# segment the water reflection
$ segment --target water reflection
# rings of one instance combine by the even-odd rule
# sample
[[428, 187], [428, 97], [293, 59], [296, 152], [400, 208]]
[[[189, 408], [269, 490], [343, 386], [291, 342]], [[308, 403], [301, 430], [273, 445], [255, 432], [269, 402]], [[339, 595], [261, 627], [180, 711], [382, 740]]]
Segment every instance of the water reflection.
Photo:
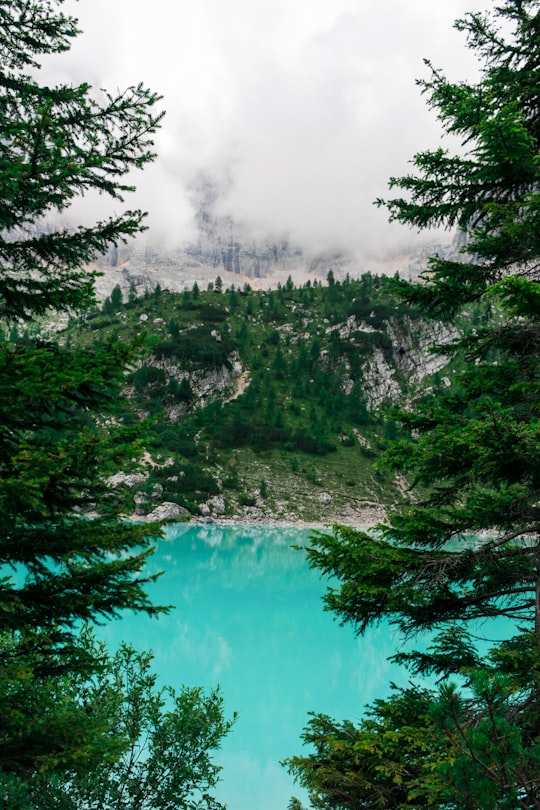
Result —
[[167, 572], [151, 589], [153, 602], [176, 605], [170, 615], [154, 619], [130, 615], [103, 628], [102, 634], [113, 645], [124, 639], [140, 649], [154, 649], [156, 669], [164, 683], [222, 687], [227, 713], [238, 712], [240, 716], [219, 757], [224, 769], [218, 797], [233, 810], [284, 810], [291, 795], [302, 795], [278, 761], [300, 751], [300, 734], [312, 709], [338, 718], [358, 719], [365, 703], [388, 693], [388, 681], [406, 682], [406, 673], [390, 665], [386, 659], [396, 650], [396, 640], [384, 627], [356, 640], [350, 628], [341, 628], [323, 608], [321, 598], [327, 584], [308, 567], [303, 553], [290, 547], [308, 539], [310, 531], [290, 528], [199, 526], [182, 525], [171, 528], [150, 563], [151, 571], [163, 569]]

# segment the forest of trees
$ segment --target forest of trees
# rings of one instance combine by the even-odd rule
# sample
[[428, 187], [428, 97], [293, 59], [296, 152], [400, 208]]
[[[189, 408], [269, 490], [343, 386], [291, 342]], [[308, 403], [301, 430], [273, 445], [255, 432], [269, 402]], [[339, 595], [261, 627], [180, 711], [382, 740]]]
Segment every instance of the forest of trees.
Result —
[[[376, 701], [359, 724], [314, 714], [304, 733], [312, 751], [289, 760], [289, 768], [310, 793], [312, 805], [319, 808], [456, 808], [539, 808], [540, 802], [540, 413], [538, 348], [540, 335], [540, 13], [538, 0], [503, 0], [488, 13], [471, 13], [455, 23], [479, 58], [481, 73], [477, 83], [453, 83], [430, 63], [431, 77], [419, 84], [446, 133], [458, 138], [462, 147], [454, 154], [442, 148], [415, 155], [412, 174], [390, 180], [405, 196], [378, 201], [389, 209], [391, 218], [418, 228], [459, 227], [467, 241], [457, 262], [434, 256], [418, 284], [400, 283], [402, 295], [430, 317], [456, 317], [463, 306], [477, 300], [489, 301], [491, 314], [468, 335], [454, 341], [451, 350], [464, 356], [468, 365], [442, 392], [423, 396], [398, 417], [409, 436], [394, 443], [384, 456], [387, 466], [408, 473], [419, 490], [413, 488], [409, 505], [394, 512], [376, 535], [342, 528], [315, 536], [307, 553], [313, 566], [339, 580], [326, 594], [326, 606], [358, 633], [384, 619], [410, 637], [420, 630], [433, 633], [430, 649], [396, 656], [416, 676], [431, 676], [430, 684], [395, 690], [389, 699]], [[506, 638], [483, 655], [475, 640], [484, 621], [505, 618]]]
[[[441, 226], [462, 231], [466, 244], [458, 261], [434, 256], [418, 283], [392, 282], [404, 301], [428, 318], [458, 319], [464, 308], [481, 302], [482, 319], [443, 351], [460, 358], [462, 371], [393, 416], [400, 433], [384, 453], [384, 464], [413, 482], [409, 501], [372, 534], [342, 526], [313, 535], [307, 553], [311, 565], [334, 578], [325, 605], [360, 635], [369, 626], [385, 620], [409, 638], [419, 631], [432, 633], [429, 648], [394, 656], [422, 683], [399, 689], [368, 707], [360, 723], [313, 714], [304, 732], [305, 750], [286, 765], [308, 792], [312, 806], [324, 810], [427, 810], [540, 809], [540, 287], [540, 5], [538, 0], [499, 0], [489, 13], [471, 13], [455, 23], [478, 58], [481, 71], [476, 83], [453, 83], [434, 65], [420, 86], [444, 131], [461, 145], [454, 154], [442, 148], [415, 155], [412, 174], [390, 180], [403, 196], [379, 201], [395, 220], [420, 229]], [[35, 338], [0, 342], [0, 804], [22, 810], [220, 808], [212, 793], [220, 773], [211, 756], [231, 727], [217, 690], [158, 688], [149, 653], [137, 653], [125, 645], [113, 655], [92, 635], [92, 625], [130, 609], [155, 615], [170, 608], [149, 602], [145, 564], [161, 528], [122, 521], [122, 498], [105, 480], [141, 451], [145, 429], [138, 419], [118, 419], [119, 395], [141, 343], [116, 340], [72, 348], [69, 344]], [[43, 56], [68, 50], [78, 32], [76, 21], [62, 13], [60, 0], [0, 0], [0, 315], [4, 332], [33, 323], [45, 313], [80, 312], [94, 304], [94, 278], [86, 263], [144, 228], [144, 213], [130, 210], [83, 228], [57, 224], [75, 199], [95, 190], [122, 204], [132, 188], [127, 176], [153, 159], [153, 138], [163, 116], [160, 97], [140, 84], [108, 95], [85, 84], [49, 87], [34, 78]], [[474, 636], [485, 621], [504, 619], [511, 632], [486, 652]], [[196, 351], [211, 364], [228, 362], [228, 338], [217, 347], [202, 327]], [[321, 424], [314, 432], [288, 436], [296, 449], [308, 444], [310, 453], [332, 452]], [[171, 322], [162, 355], [194, 353], [177, 324]], [[325, 386], [335, 399], [320, 403], [321, 411], [337, 412], [339, 392], [326, 383], [342, 346], [329, 345]], [[240, 434], [250, 398], [230, 408], [230, 433]], [[135, 389], [163, 385], [164, 376], [147, 371], [132, 374]], [[287, 372], [278, 334], [272, 349], [272, 372], [276, 381]], [[271, 400], [262, 370], [251, 391], [252, 406]], [[316, 379], [319, 346], [306, 344], [303, 366]], [[265, 300], [265, 317], [274, 319], [288, 288]], [[122, 307], [122, 291], [117, 287], [102, 308], [105, 315]], [[332, 274], [328, 279], [328, 311], [341, 293]], [[166, 394], [188, 403], [193, 393], [187, 384]], [[368, 417], [360, 390], [354, 417], [358, 425]], [[219, 322], [220, 311], [207, 307], [207, 324]], [[238, 293], [231, 291], [229, 310], [238, 306]], [[267, 437], [270, 411], [258, 434]], [[296, 376], [306, 391], [312, 377]], [[99, 503], [98, 517], [84, 517]], [[185, 298], [200, 299], [196, 286]]]
[[[111, 658], [82, 625], [110, 618], [127, 609], [155, 614], [167, 608], [152, 605], [146, 594], [145, 563], [160, 529], [121, 521], [117, 496], [104, 479], [138, 451], [140, 426], [121, 426], [114, 416], [126, 364], [138, 347], [117, 342], [76, 350], [43, 340], [8, 342], [0, 341], [0, 696], [0, 804], [6, 808], [121, 808], [220, 807], [210, 794], [219, 774], [209, 755], [229, 728], [218, 693], [206, 695], [199, 690], [159, 691], [150, 670], [150, 657], [125, 648]], [[0, 313], [3, 324], [30, 324], [45, 313], [78, 312], [93, 302], [94, 276], [84, 267], [93, 257], [141, 230], [144, 214], [129, 210], [88, 227], [69, 228], [57, 223], [74, 199], [94, 190], [121, 203], [131, 188], [126, 175], [153, 160], [152, 139], [162, 119], [159, 96], [140, 84], [108, 95], [85, 84], [50, 87], [34, 79], [42, 57], [67, 50], [77, 33], [76, 20], [64, 15], [57, 0], [1, 0], [0, 5]], [[90, 521], [81, 514], [97, 502], [100, 516]]]

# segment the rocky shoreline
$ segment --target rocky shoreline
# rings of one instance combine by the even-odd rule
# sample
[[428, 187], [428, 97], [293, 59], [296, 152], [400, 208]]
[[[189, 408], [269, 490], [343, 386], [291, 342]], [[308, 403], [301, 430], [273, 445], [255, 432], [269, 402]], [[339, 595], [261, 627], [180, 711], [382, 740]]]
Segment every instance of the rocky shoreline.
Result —
[[268, 511], [251, 507], [242, 512], [230, 515], [220, 514], [192, 515], [174, 503], [165, 502], [147, 515], [131, 515], [130, 519], [148, 522], [164, 521], [169, 523], [176, 522], [182, 522], [203, 525], [252, 525], [323, 529], [336, 524], [344, 525], [363, 530], [368, 530], [385, 520], [386, 514], [382, 508], [373, 508], [357, 510], [347, 510], [347, 513], [339, 513], [329, 512], [321, 516], [320, 520], [312, 520], [308, 521], [296, 516], [289, 515], [285, 517], [276, 515]]
[[277, 502], [277, 507], [262, 499], [257, 499], [256, 505], [244, 506], [228, 514], [223, 496], [217, 495], [199, 505], [200, 513], [195, 515], [175, 502], [160, 500], [161, 491], [153, 492], [150, 496], [139, 489], [148, 477], [143, 473], [128, 474], [121, 472], [108, 479], [108, 485], [114, 487], [121, 486], [133, 491], [134, 512], [126, 515], [126, 519], [150, 523], [157, 522], [186, 522], [199, 524], [285, 526], [322, 528], [337, 524], [349, 526], [360, 529], [369, 529], [384, 521], [387, 514], [382, 506], [375, 503], [368, 505], [356, 506], [349, 504], [338, 507], [329, 493], [319, 493], [317, 500], [316, 518], [307, 520], [282, 502]]

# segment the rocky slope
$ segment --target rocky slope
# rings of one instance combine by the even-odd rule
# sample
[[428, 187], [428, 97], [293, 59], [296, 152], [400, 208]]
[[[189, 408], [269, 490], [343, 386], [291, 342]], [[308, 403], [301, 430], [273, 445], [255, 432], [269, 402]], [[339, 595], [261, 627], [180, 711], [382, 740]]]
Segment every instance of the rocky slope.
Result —
[[390, 280], [366, 275], [357, 281], [297, 287], [290, 283], [276, 291], [206, 291], [177, 294], [159, 290], [130, 301], [115, 311], [106, 310], [69, 327], [70, 341], [104, 339], [114, 334], [124, 340], [146, 333], [153, 347], [131, 372], [125, 392], [140, 415], [151, 415], [153, 434], [136, 472], [143, 478], [122, 478], [111, 482], [125, 490], [127, 511], [145, 517], [189, 515], [192, 519], [369, 523], [380, 518], [386, 505], [403, 498], [407, 483], [380, 470], [374, 465], [388, 439], [397, 435], [388, 408], [407, 401], [428, 385], [443, 384], [448, 371], [444, 356], [429, 354], [428, 346], [449, 340], [454, 334], [444, 325], [425, 322], [395, 299]]

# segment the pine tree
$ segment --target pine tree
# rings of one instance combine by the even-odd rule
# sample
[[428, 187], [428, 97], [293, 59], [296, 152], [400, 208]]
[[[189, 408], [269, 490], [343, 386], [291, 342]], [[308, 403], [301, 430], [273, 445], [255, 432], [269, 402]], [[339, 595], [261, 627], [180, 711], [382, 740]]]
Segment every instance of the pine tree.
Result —
[[[489, 14], [470, 14], [456, 23], [481, 61], [482, 69], [478, 82], [454, 84], [429, 63], [431, 79], [419, 83], [446, 131], [462, 141], [457, 155], [440, 148], [414, 157], [415, 173], [390, 181], [406, 195], [385, 202], [393, 218], [417, 228], [458, 226], [464, 246], [457, 260], [434, 256], [419, 283], [395, 282], [406, 299], [438, 318], [467, 317], [467, 306], [483, 302], [492, 314], [442, 350], [447, 354], [460, 355], [467, 368], [452, 378], [451, 384], [419, 399], [399, 420], [410, 438], [395, 442], [385, 455], [388, 466], [409, 474], [417, 489], [408, 505], [392, 512], [377, 536], [342, 527], [314, 537], [308, 553], [312, 565], [339, 579], [326, 596], [326, 604], [359, 632], [384, 619], [406, 633], [442, 629], [447, 643], [445, 654], [416, 655], [405, 662], [427, 671], [434, 666], [442, 677], [461, 670], [476, 697], [473, 703], [445, 682], [446, 699], [429, 701], [443, 728], [453, 729], [462, 748], [448, 753], [456, 789], [471, 784], [471, 773], [484, 788], [463, 797], [432, 804], [436, 807], [540, 807], [540, 767], [537, 744], [540, 709], [540, 431], [538, 340], [540, 333], [540, 161], [540, 12], [538, 0], [504, 0]], [[519, 682], [500, 682], [481, 660], [464, 663], [463, 625], [503, 616], [515, 623], [516, 636], [492, 652], [512, 672], [520, 672]], [[347, 803], [344, 799], [319, 806], [374, 806]], [[412, 733], [422, 733], [422, 723], [413, 724]], [[401, 806], [431, 806], [422, 801]]]
[[[318, 566], [341, 574], [348, 586], [331, 597], [333, 608], [362, 627], [387, 615], [406, 631], [430, 627], [445, 620], [467, 620], [502, 615], [532, 623], [535, 633], [540, 634], [540, 574], [538, 570], [540, 519], [540, 423], [537, 338], [540, 333], [540, 290], [537, 278], [540, 252], [535, 216], [540, 208], [540, 90], [540, 13], [537, 2], [508, 0], [495, 10], [495, 20], [473, 13], [457, 23], [486, 64], [477, 85], [452, 85], [438, 71], [424, 88], [449, 133], [461, 135], [468, 154], [450, 157], [439, 150], [415, 156], [419, 174], [391, 181], [411, 192], [411, 200], [397, 199], [388, 203], [393, 215], [414, 225], [457, 224], [466, 231], [467, 241], [460, 262], [434, 258], [422, 283], [399, 285], [409, 298], [438, 313], [479, 297], [492, 303], [495, 316], [443, 350], [464, 355], [468, 367], [446, 389], [420, 399], [413, 411], [400, 414], [412, 437], [395, 443], [385, 456], [388, 465], [412, 473], [424, 496], [392, 515], [379, 540], [345, 530], [333, 541], [323, 536], [311, 559]], [[497, 21], [514, 23], [513, 34], [506, 39], [497, 30]]]
[[39, 67], [42, 55], [66, 51], [77, 32], [76, 21], [58, 11], [60, 3], [53, 1], [11, 0], [0, 3], [0, 112], [2, 124], [0, 147], [0, 313], [4, 318], [39, 315], [50, 308], [63, 310], [82, 307], [92, 299], [94, 275], [83, 268], [93, 257], [141, 230], [143, 215], [140, 211], [128, 211], [87, 227], [72, 228], [55, 223], [53, 219], [67, 211], [73, 200], [96, 190], [120, 202], [132, 186], [122, 179], [134, 168], [140, 168], [153, 159], [152, 138], [162, 116], [157, 108], [159, 97], [141, 85], [113, 94], [96, 94], [89, 85], [47, 87], [30, 76], [29, 71]]
[[122, 290], [119, 284], [116, 284], [111, 293], [110, 299], [113, 311], [117, 311], [121, 308], [123, 301], [123, 295]]
[[[415, 156], [418, 175], [393, 180], [393, 185], [409, 190], [411, 200], [393, 199], [388, 204], [393, 216], [414, 225], [458, 224], [467, 237], [461, 261], [433, 259], [422, 283], [401, 285], [406, 295], [434, 313], [449, 312], [465, 302], [481, 297], [493, 305], [498, 316], [455, 342], [450, 349], [464, 354], [469, 366], [443, 393], [420, 401], [414, 412], [401, 415], [415, 439], [397, 443], [386, 456], [390, 466], [410, 471], [429, 494], [421, 503], [395, 514], [385, 529], [388, 553], [405, 555], [397, 568], [391, 563], [386, 575], [399, 568], [399, 586], [389, 588], [393, 598], [411, 586], [400, 622], [409, 628], [427, 626], [441, 620], [475, 618], [502, 614], [531, 621], [540, 634], [540, 580], [537, 569], [540, 516], [537, 494], [540, 484], [537, 338], [540, 320], [538, 213], [540, 205], [538, 152], [540, 145], [540, 14], [537, 3], [509, 0], [496, 9], [495, 20], [475, 13], [456, 23], [485, 62], [481, 80], [475, 85], [451, 84], [436, 70], [424, 89], [448, 132], [460, 135], [467, 150], [465, 156], [450, 156], [440, 150]], [[506, 40], [497, 29], [497, 22], [513, 24], [513, 32]], [[474, 545], [463, 539], [472, 533], [478, 538]], [[488, 529], [494, 536], [479, 538]]]
[[537, 0], [504, 0], [491, 15], [475, 12], [456, 22], [455, 27], [466, 34], [469, 47], [475, 51], [482, 62], [481, 79], [475, 84], [450, 82], [442, 72], [426, 62], [431, 71], [430, 79], [418, 82], [446, 132], [461, 140], [463, 151], [453, 154], [444, 148], [418, 153], [412, 161], [417, 173], [391, 179], [390, 186], [405, 191], [407, 196], [377, 201], [388, 208], [392, 219], [420, 229], [441, 226], [448, 228], [458, 227], [465, 241], [460, 260], [449, 260], [436, 256], [431, 259], [423, 284], [409, 286], [410, 295], [432, 312], [453, 314], [466, 302], [477, 299], [508, 274], [532, 281], [538, 280], [537, 258], [540, 252], [540, 214], [538, 180], [538, 152], [540, 133], [540, 110], [538, 104], [540, 69], [540, 23]]
[[[537, 808], [540, 749], [537, 743], [537, 719], [524, 701], [520, 680], [516, 675], [516, 657], [507, 646], [502, 655], [482, 663], [474, 653], [459, 659], [467, 667], [462, 688], [447, 680], [429, 688], [412, 684], [405, 688], [393, 687], [389, 698], [377, 700], [366, 709], [365, 715], [358, 724], [346, 720], [339, 723], [326, 715], [313, 714], [303, 735], [303, 741], [313, 749], [291, 758], [285, 763], [298, 782], [308, 790], [313, 807], [323, 810], [356, 810], [378, 808], [401, 810], [475, 810], [486, 808]], [[441, 652], [435, 647], [432, 651], [436, 657]], [[456, 661], [455, 648], [450, 657]]]
[[[0, 551], [4, 567], [0, 588], [0, 631], [14, 642], [0, 653], [2, 740], [4, 751], [22, 724], [30, 729], [27, 749], [21, 753], [27, 768], [44, 768], [57, 760], [52, 739], [59, 729], [45, 735], [46, 715], [35, 722], [31, 688], [35, 678], [72, 668], [88, 671], [95, 664], [77, 650], [74, 627], [78, 621], [110, 617], [127, 608], [156, 613], [145, 592], [144, 564], [151, 551], [147, 528], [120, 520], [121, 503], [105, 478], [137, 453], [137, 430], [117, 426], [114, 410], [133, 349], [117, 344], [76, 351], [47, 341], [0, 343]], [[115, 94], [95, 93], [89, 85], [48, 87], [34, 78], [42, 56], [67, 50], [77, 31], [76, 21], [60, 12], [60, 3], [47, 0], [1, 0], [0, 11], [0, 316], [8, 321], [21, 317], [29, 321], [48, 311], [76, 311], [92, 302], [94, 277], [85, 267], [85, 263], [143, 228], [143, 213], [130, 210], [89, 227], [73, 227], [59, 222], [75, 198], [95, 190], [120, 202], [131, 187], [124, 179], [132, 169], [142, 167], [153, 158], [152, 137], [159, 124], [158, 96], [140, 85]], [[28, 699], [10, 711], [10, 687], [25, 677]], [[65, 733], [63, 757], [76, 756], [77, 741]], [[0, 760], [1, 767], [16, 771], [22, 764], [15, 756]], [[97, 512], [94, 521], [84, 517], [92, 508]], [[70, 720], [64, 717], [66, 733]]]

